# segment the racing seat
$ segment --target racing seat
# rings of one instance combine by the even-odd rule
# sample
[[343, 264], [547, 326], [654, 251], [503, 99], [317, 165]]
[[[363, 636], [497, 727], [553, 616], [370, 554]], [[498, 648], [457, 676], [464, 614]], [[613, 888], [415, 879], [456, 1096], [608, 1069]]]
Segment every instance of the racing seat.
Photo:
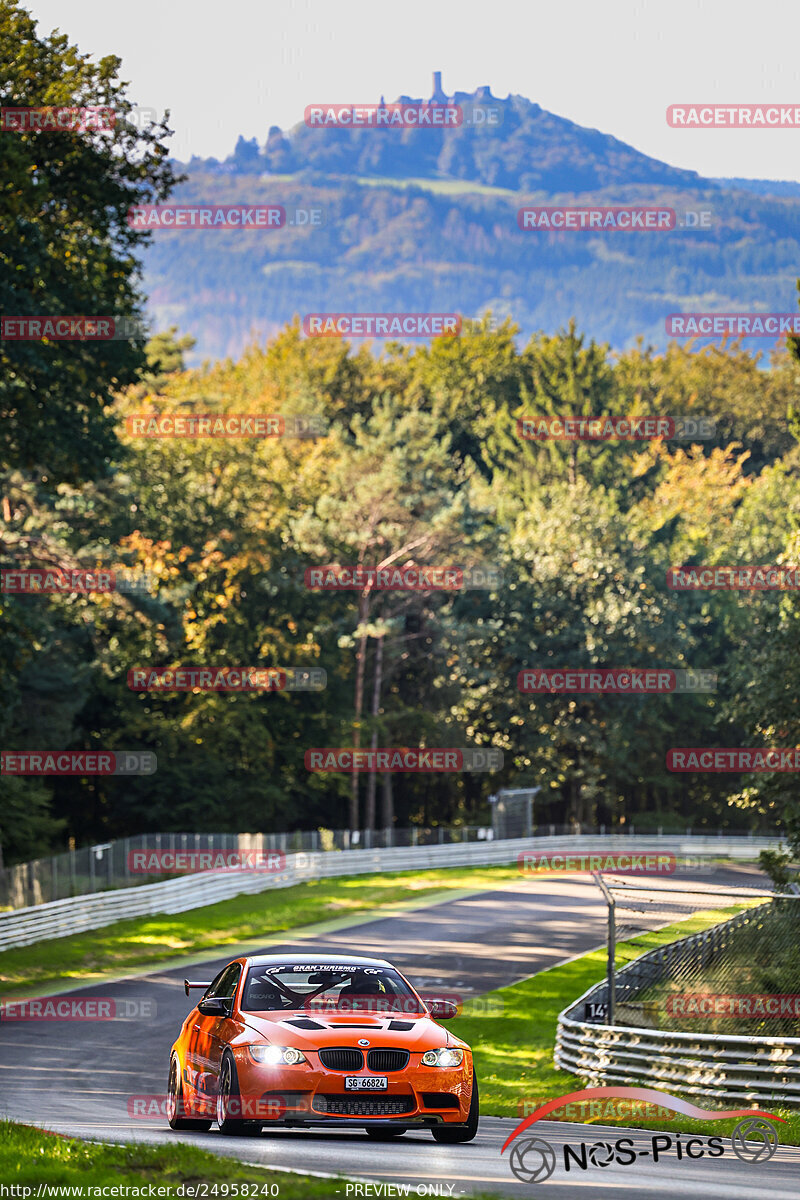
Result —
[[286, 1005], [284, 999], [274, 986], [263, 983], [258, 983], [249, 987], [246, 999], [246, 1009], [253, 1011], [274, 1011], [283, 1009]]
[[350, 998], [357, 995], [385, 995], [383, 986], [379, 980], [372, 977], [360, 977], [351, 979], [341, 990], [339, 994], [340, 997], [346, 996]]
[[[385, 986], [375, 977], [363, 975], [352, 978], [340, 991], [336, 1003], [347, 1009], [358, 1011], [358, 1001], [365, 997], [376, 996], [385, 997], [387, 993]], [[367, 1004], [363, 1007], [370, 1009], [371, 1005]]]

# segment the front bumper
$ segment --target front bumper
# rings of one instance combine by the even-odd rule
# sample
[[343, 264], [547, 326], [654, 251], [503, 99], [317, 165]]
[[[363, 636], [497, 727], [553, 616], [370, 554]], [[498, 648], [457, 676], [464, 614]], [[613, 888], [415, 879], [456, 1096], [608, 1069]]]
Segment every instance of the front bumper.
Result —
[[[467, 1120], [471, 1098], [472, 1080], [471, 1061], [456, 1069], [428, 1068], [412, 1064], [402, 1071], [387, 1074], [388, 1086], [385, 1091], [349, 1091], [345, 1089], [345, 1075], [371, 1076], [373, 1072], [336, 1072], [325, 1069], [318, 1061], [289, 1067], [271, 1067], [254, 1063], [245, 1048], [233, 1047], [239, 1081], [241, 1118], [276, 1125], [315, 1125], [338, 1126], [373, 1124], [384, 1126], [435, 1126], [445, 1124], [464, 1124]], [[214, 1114], [215, 1100], [206, 1092], [192, 1095], [194, 1112], [209, 1116]]]

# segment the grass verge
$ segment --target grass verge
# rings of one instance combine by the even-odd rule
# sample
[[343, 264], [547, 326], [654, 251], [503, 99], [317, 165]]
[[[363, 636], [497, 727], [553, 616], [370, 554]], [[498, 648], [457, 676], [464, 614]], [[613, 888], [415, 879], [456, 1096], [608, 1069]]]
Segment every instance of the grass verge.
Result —
[[[0, 1124], [0, 1184], [17, 1188], [10, 1194], [26, 1200], [25, 1188], [33, 1189], [26, 1196], [33, 1196], [38, 1185], [75, 1188], [70, 1194], [76, 1199], [94, 1200], [97, 1193], [89, 1189], [112, 1185], [120, 1197], [125, 1187], [150, 1189], [159, 1197], [243, 1197], [288, 1200], [333, 1200], [344, 1195], [344, 1186], [335, 1178], [320, 1178], [242, 1164], [233, 1158], [215, 1155], [175, 1140], [166, 1145], [152, 1146], [138, 1143], [100, 1144], [48, 1133], [44, 1130], [3, 1120]], [[489, 1192], [474, 1193], [478, 1200], [490, 1200]]]
[[[18, 1185], [16, 1195], [25, 1198], [21, 1188], [42, 1184], [91, 1188], [107, 1185], [147, 1186], [151, 1184], [170, 1189], [159, 1193], [163, 1196], [176, 1195], [174, 1188], [180, 1183], [241, 1184], [259, 1185], [258, 1191], [248, 1189], [250, 1195], [272, 1196], [269, 1185], [278, 1184], [280, 1200], [293, 1200], [300, 1197], [329, 1197], [335, 1185], [332, 1180], [318, 1179], [245, 1166], [230, 1158], [222, 1158], [177, 1141], [155, 1147], [142, 1144], [98, 1144], [52, 1134], [37, 1128], [3, 1120], [0, 1124], [0, 1181], [6, 1185]], [[74, 1196], [92, 1194], [75, 1191]], [[264, 1192], [259, 1191], [262, 1184], [267, 1186]]]
[[[540, 1104], [588, 1085], [577, 1076], [554, 1067], [553, 1060], [558, 1014], [606, 975], [605, 950], [600, 950], [542, 972], [528, 979], [489, 994], [488, 1012], [502, 1008], [502, 1017], [473, 1016], [459, 1017], [447, 1025], [472, 1046], [481, 1090], [481, 1114], [521, 1119]], [[648, 951], [673, 940], [705, 929], [736, 914], [742, 906], [700, 913], [675, 925], [642, 934], [617, 945], [617, 962], [619, 968]], [[585, 1111], [568, 1119], [581, 1122], [673, 1131], [683, 1130], [706, 1135], [729, 1135], [737, 1121], [699, 1121], [676, 1115], [674, 1120], [656, 1121], [631, 1117], [615, 1119], [602, 1112]], [[765, 1110], [787, 1119], [786, 1125], [777, 1124], [779, 1140], [785, 1144], [800, 1145], [800, 1112], [767, 1105]], [[746, 1102], [717, 1105], [710, 1099], [681, 1095], [702, 1107], [748, 1107]], [[663, 1084], [657, 1089], [681, 1096], [680, 1088]]]
[[87, 983], [208, 950], [211, 957], [224, 954], [224, 948], [290, 931], [301, 932], [304, 925], [365, 915], [370, 919], [381, 916], [381, 909], [400, 903], [413, 907], [458, 891], [518, 885], [520, 876], [516, 865], [420, 871], [323, 879], [238, 897], [182, 913], [127, 920], [94, 930], [0, 952], [0, 984], [4, 1000], [58, 987], [65, 991], [69, 984]]

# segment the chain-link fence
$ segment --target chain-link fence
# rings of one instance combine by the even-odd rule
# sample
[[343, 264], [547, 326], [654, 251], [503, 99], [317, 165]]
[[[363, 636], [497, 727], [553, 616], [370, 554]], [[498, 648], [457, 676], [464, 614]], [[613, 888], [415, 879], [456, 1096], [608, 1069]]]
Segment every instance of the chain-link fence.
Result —
[[[717, 912], [721, 920], [706, 930], [686, 937], [644, 954], [615, 977], [612, 997], [613, 1017], [609, 1024], [697, 1034], [742, 1034], [751, 1036], [800, 1037], [800, 894], [775, 895], [768, 880], [757, 871], [738, 869], [735, 887], [699, 882], [667, 888], [604, 879], [612, 918], [609, 924], [609, 939], [613, 954], [614, 943], [631, 938], [639, 931], [685, 919], [699, 912]], [[591, 1019], [609, 1018], [608, 1005]]]
[[0, 870], [0, 909], [16, 909], [79, 895], [155, 882], [183, 872], [136, 868], [136, 852], [175, 853], [199, 852], [257, 854], [380, 849], [395, 846], [418, 846], [492, 840], [495, 835], [492, 827], [463, 825], [356, 831], [322, 829], [276, 833], [149, 833], [73, 850]]
[[[0, 911], [27, 907], [74, 896], [155, 882], [202, 867], [190, 867], [177, 871], [149, 869], [144, 872], [131, 865], [136, 852], [232, 852], [260, 854], [339, 851], [439, 845], [526, 838], [531, 824], [533, 837], [611, 836], [633, 838], [638, 832], [634, 820], [623, 827], [551, 824], [538, 824], [530, 822], [524, 805], [499, 816], [495, 807], [493, 825], [423, 826], [360, 831], [319, 829], [278, 833], [149, 833], [77, 849], [0, 870]], [[732, 834], [728, 832], [685, 829], [688, 836], [696, 832], [745, 847], [756, 839], [754, 834]]]

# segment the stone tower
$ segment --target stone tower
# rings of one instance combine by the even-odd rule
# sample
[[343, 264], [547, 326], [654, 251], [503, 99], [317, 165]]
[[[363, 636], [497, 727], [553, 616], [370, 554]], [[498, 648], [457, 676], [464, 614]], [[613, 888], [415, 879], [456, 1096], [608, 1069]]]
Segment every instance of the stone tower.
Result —
[[436, 70], [433, 74], [433, 93], [431, 99], [433, 102], [442, 104], [447, 102], [447, 97], [442, 89], [441, 83], [442, 73]]

